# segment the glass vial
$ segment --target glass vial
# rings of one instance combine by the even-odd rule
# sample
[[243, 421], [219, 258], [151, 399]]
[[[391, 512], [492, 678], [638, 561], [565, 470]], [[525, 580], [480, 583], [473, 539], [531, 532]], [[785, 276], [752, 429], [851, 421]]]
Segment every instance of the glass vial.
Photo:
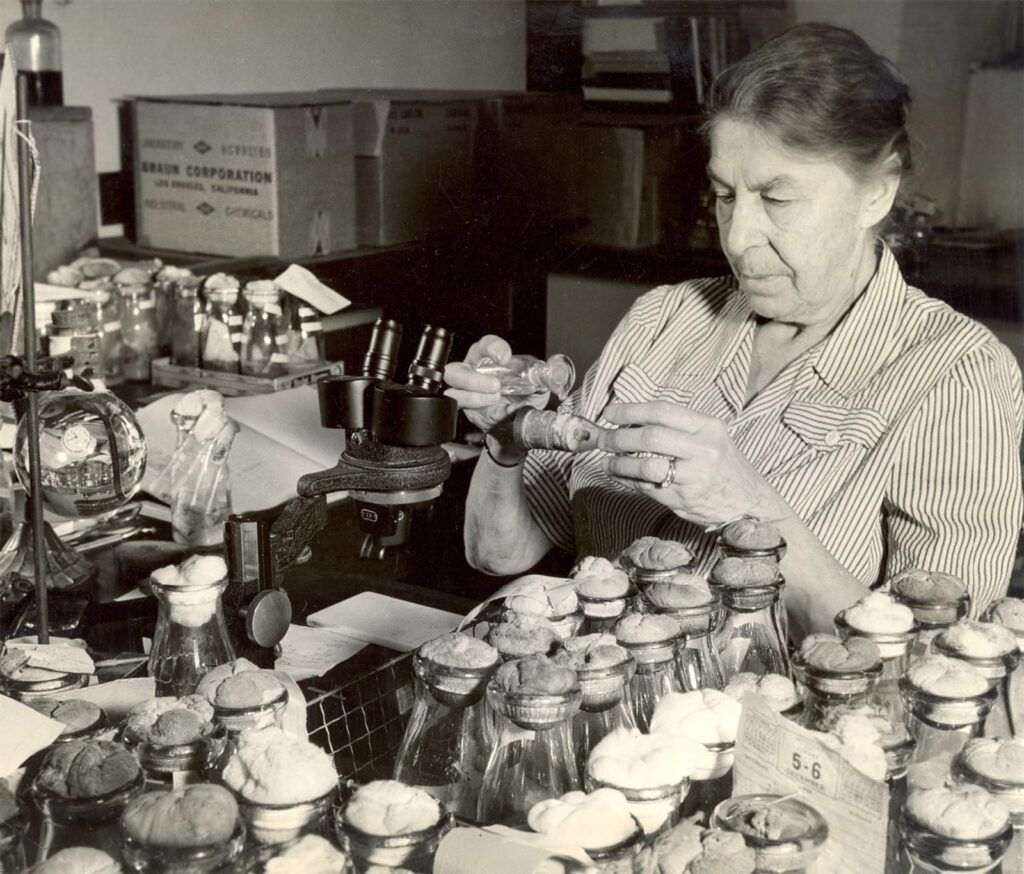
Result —
[[990, 688], [978, 694], [955, 697], [933, 694], [917, 686], [911, 677], [905, 675], [900, 681], [900, 689], [907, 713], [907, 727], [916, 744], [911, 761], [916, 763], [934, 759], [950, 762], [969, 739], [981, 736], [985, 721], [997, 697], [997, 689]]
[[263, 280], [248, 283], [243, 293], [246, 306], [242, 327], [240, 354], [240, 369], [243, 374], [265, 377], [281, 376], [286, 372], [288, 360], [287, 350], [287, 335], [279, 335], [278, 326], [281, 315], [280, 290], [273, 282]]
[[686, 691], [680, 674], [677, 652], [681, 642], [681, 635], [665, 640], [634, 644], [620, 640], [620, 644], [630, 651], [636, 663], [636, 670], [630, 682], [629, 692], [636, 726], [646, 733], [649, 729], [651, 717], [658, 702], [668, 693]]
[[636, 728], [636, 722], [630, 694], [630, 683], [636, 671], [635, 659], [629, 657], [618, 664], [604, 667], [576, 667], [582, 693], [580, 709], [573, 718], [572, 733], [577, 765], [581, 778], [585, 776], [588, 759], [593, 748], [605, 737], [619, 728]]
[[28, 100], [29, 106], [63, 106], [63, 90], [61, 36], [59, 28], [54, 23], [42, 18], [42, 0], [21, 0], [23, 18], [6, 27], [5, 44], [11, 48], [19, 78], [27, 82]]
[[572, 389], [575, 379], [575, 367], [567, 356], [560, 354], [553, 355], [545, 361], [526, 354], [511, 356], [509, 360], [501, 364], [486, 355], [474, 367], [478, 372], [498, 375], [501, 385], [500, 394], [514, 398], [524, 398], [549, 392], [560, 400], [564, 400]]
[[234, 653], [225, 622], [221, 596], [227, 585], [226, 578], [208, 585], [194, 586], [164, 585], [151, 578], [150, 585], [158, 601], [158, 616], [148, 663], [149, 673], [156, 682], [156, 695], [180, 697], [194, 693], [200, 680], [208, 670], [234, 660]]
[[734, 585], [717, 581], [713, 572], [709, 584], [720, 600], [723, 612], [723, 620], [715, 635], [716, 646], [721, 658], [725, 682], [738, 673], [751, 672], [760, 675], [774, 673], [792, 676], [786, 642], [786, 627], [782, 602], [785, 581], [779, 574], [773, 581], [758, 585]]
[[296, 305], [291, 309], [292, 315], [288, 332], [287, 353], [289, 367], [297, 368], [322, 364], [325, 360], [324, 337], [322, 324], [319, 316], [314, 308], [298, 300]]
[[872, 689], [882, 674], [882, 660], [860, 670], [843, 671], [826, 669], [806, 663], [799, 653], [794, 658], [794, 672], [805, 688], [804, 705], [798, 722], [808, 729], [821, 732], [827, 732], [833, 729], [841, 716], [868, 705]]
[[206, 288], [206, 310], [201, 343], [201, 366], [205, 369], [238, 374], [240, 358], [239, 353], [242, 337], [242, 316], [235, 312], [238, 296], [238, 288]]
[[199, 292], [200, 279], [190, 276], [178, 280], [174, 286], [170, 336], [171, 354], [171, 363], [177, 366], [200, 367], [200, 345], [205, 319], [203, 305]]
[[88, 289], [83, 304], [89, 314], [91, 328], [100, 335], [100, 361], [98, 370], [107, 386], [123, 383], [123, 344], [118, 297], [112, 284], [105, 280], [99, 280], [94, 289]]

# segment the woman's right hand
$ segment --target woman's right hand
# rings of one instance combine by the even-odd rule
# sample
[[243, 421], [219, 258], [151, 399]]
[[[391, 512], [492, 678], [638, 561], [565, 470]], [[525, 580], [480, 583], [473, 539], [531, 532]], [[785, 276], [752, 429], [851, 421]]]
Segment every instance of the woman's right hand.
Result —
[[523, 401], [511, 399], [500, 394], [500, 381], [497, 375], [478, 372], [475, 368], [483, 358], [489, 358], [498, 363], [507, 362], [512, 354], [511, 348], [505, 340], [494, 335], [486, 335], [472, 345], [467, 352], [465, 361], [446, 364], [444, 376], [447, 387], [445, 394], [455, 399], [471, 423], [486, 434], [494, 425], [508, 417]]

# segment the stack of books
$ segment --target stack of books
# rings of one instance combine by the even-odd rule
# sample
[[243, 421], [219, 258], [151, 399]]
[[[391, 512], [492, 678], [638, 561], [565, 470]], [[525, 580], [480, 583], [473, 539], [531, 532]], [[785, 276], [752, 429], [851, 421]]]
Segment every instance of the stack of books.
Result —
[[583, 55], [582, 82], [584, 101], [600, 104], [672, 104], [674, 97], [667, 34], [666, 20], [662, 17], [589, 17], [584, 20], [582, 40]]

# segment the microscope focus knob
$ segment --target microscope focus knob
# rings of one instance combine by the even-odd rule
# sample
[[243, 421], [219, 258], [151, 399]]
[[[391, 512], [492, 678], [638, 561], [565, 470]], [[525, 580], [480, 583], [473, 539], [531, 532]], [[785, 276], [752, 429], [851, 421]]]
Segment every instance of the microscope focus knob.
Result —
[[286, 634], [291, 621], [292, 611], [290, 600], [285, 592], [279, 589], [265, 589], [258, 592], [244, 610], [246, 636], [250, 641], [264, 648], [271, 648], [276, 646]]

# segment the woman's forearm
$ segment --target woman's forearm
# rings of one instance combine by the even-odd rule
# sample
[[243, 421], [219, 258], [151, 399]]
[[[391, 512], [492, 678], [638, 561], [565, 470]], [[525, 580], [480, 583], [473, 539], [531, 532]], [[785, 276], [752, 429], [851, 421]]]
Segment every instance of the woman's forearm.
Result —
[[535, 565], [553, 546], [533, 518], [525, 492], [522, 464], [506, 467], [496, 464], [485, 451], [476, 465], [469, 488], [466, 507], [464, 539], [467, 560], [472, 567], [488, 573], [506, 575], [521, 573]]

